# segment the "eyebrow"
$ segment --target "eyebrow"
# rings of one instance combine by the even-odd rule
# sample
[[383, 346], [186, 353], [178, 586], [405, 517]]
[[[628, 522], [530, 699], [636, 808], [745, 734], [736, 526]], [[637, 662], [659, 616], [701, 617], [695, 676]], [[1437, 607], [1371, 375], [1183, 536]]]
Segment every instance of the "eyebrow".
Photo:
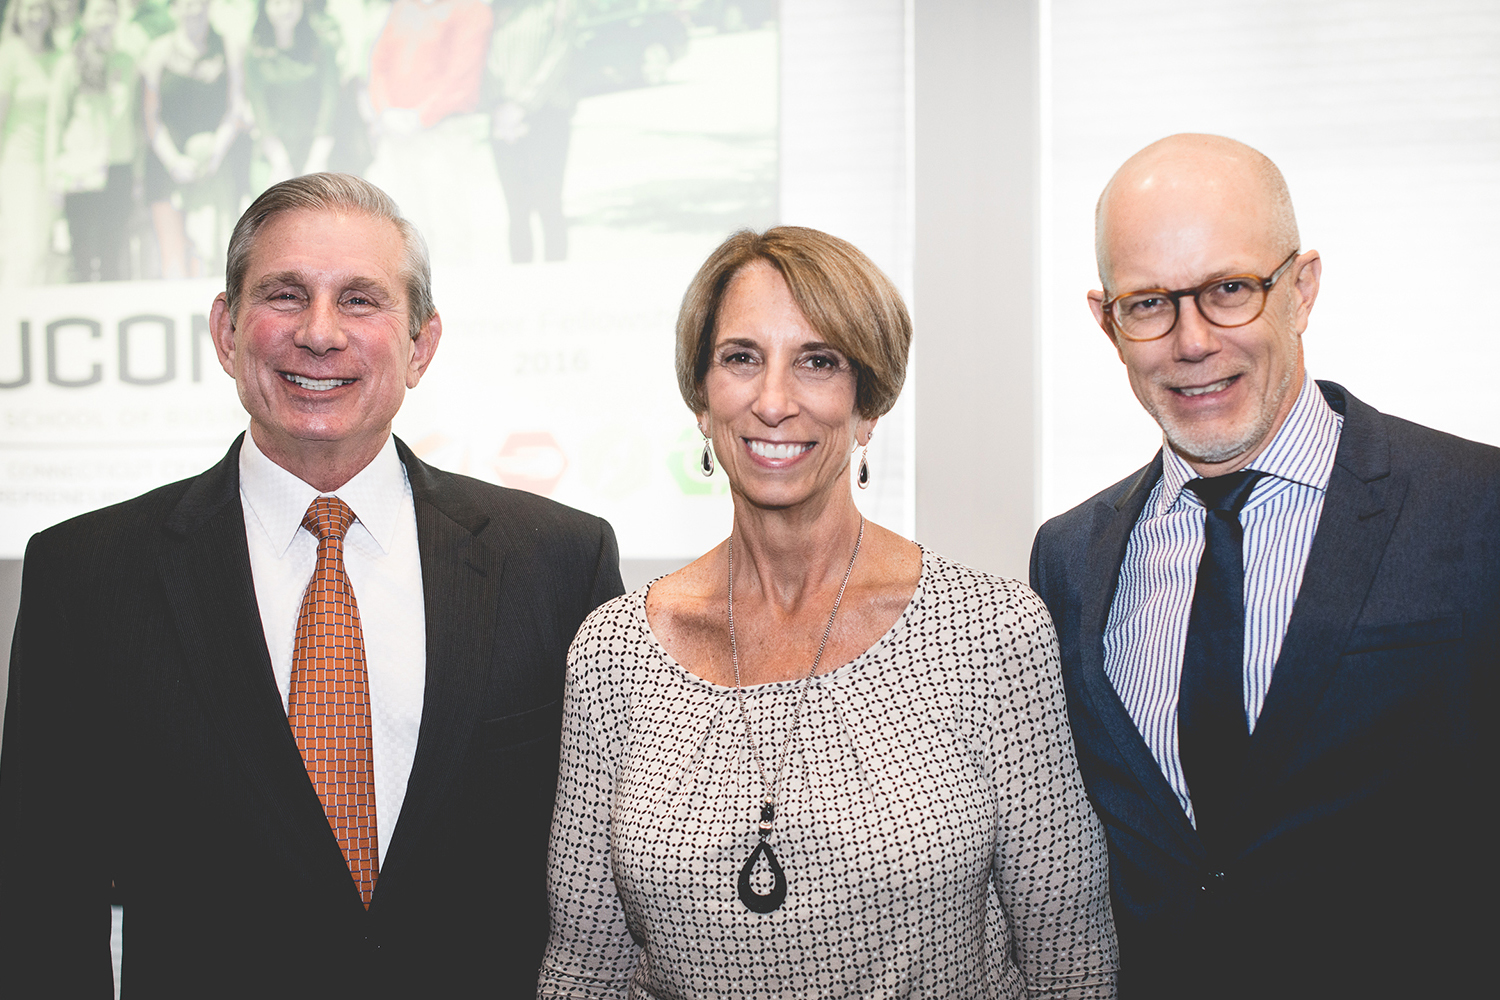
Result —
[[[292, 286], [305, 289], [308, 284], [303, 273], [292, 270], [286, 270], [268, 274], [262, 277], [249, 291], [251, 297], [261, 297], [277, 287]], [[391, 300], [396, 297], [389, 288], [378, 280], [362, 276], [355, 276], [341, 286], [341, 293], [350, 291], [370, 293], [379, 298]]]
[[[716, 349], [728, 346], [737, 346], [755, 348], [761, 348], [761, 343], [753, 338], [725, 338], [715, 344]], [[843, 350], [828, 342], [822, 340], [805, 342], [798, 348], [803, 351], [822, 350], [829, 350], [844, 354]]]
[[247, 290], [250, 296], [259, 297], [276, 287], [286, 285], [303, 286], [302, 276], [295, 271], [282, 271], [265, 275]]
[[1201, 287], [1215, 281], [1231, 277], [1262, 277], [1247, 271], [1241, 271], [1226, 267], [1203, 278], [1195, 284], [1178, 289], [1171, 289], [1164, 285], [1145, 286], [1119, 293], [1121, 297], [1136, 294], [1141, 292], [1160, 291], [1184, 291]]

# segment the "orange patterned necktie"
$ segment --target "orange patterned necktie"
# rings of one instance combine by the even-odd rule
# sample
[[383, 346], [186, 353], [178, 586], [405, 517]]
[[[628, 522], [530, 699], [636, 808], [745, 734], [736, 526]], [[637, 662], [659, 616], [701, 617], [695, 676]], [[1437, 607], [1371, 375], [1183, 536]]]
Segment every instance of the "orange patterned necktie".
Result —
[[316, 566], [303, 599], [294, 644], [288, 711], [290, 724], [308, 773], [367, 909], [378, 877], [378, 829], [376, 823], [370, 704], [362, 631], [356, 601], [344, 568], [343, 537], [356, 515], [338, 497], [317, 497], [308, 508], [301, 524], [319, 539]]

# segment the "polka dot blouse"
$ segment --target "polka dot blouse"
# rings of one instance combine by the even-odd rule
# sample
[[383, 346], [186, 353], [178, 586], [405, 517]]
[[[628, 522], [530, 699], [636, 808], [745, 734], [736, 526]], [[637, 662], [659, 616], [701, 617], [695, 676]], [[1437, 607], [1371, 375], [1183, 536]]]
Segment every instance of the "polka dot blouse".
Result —
[[[560, 781], [549, 856], [552, 931], [538, 990], [541, 997], [721, 998], [780, 997], [1113, 997], [1116, 957], [1103, 833], [1084, 796], [1069, 732], [1052, 623], [1042, 602], [1026, 586], [976, 572], [924, 551], [921, 580], [907, 609], [873, 648], [814, 681], [788, 757], [771, 842], [789, 884], [784, 904], [769, 914], [750, 912], [737, 893], [738, 872], [757, 845], [762, 786], [732, 689], [697, 678], [668, 656], [648, 628], [643, 588], [600, 607], [585, 623], [570, 649]], [[747, 709], [770, 768], [792, 723], [800, 680], [747, 687]], [[758, 868], [753, 882], [766, 893], [772, 876]]]

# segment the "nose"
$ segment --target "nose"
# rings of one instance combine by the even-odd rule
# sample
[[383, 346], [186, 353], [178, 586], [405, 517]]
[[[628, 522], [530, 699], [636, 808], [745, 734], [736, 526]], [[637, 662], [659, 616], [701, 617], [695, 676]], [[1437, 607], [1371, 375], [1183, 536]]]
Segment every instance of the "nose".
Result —
[[1175, 354], [1178, 360], [1189, 361], [1200, 361], [1220, 350], [1219, 328], [1207, 321], [1199, 310], [1195, 297], [1185, 295], [1178, 302], [1178, 321], [1172, 333]]
[[763, 370], [757, 395], [751, 410], [766, 426], [776, 426], [797, 412], [791, 373], [785, 365], [770, 363]]
[[294, 337], [294, 343], [299, 347], [307, 349], [316, 355], [321, 356], [333, 350], [340, 350], [347, 346], [347, 339], [341, 327], [340, 317], [335, 302], [317, 296], [303, 315], [303, 320]]

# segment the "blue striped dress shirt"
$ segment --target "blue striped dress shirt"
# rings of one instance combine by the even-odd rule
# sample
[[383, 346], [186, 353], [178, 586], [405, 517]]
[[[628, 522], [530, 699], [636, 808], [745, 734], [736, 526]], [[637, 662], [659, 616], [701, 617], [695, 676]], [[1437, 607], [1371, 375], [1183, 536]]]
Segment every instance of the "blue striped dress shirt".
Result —
[[[1183, 487], [1197, 475], [1170, 447], [1163, 447], [1163, 476], [1154, 486], [1129, 539], [1104, 634], [1104, 670], [1190, 820], [1194, 815], [1179, 756], [1177, 720], [1178, 689], [1195, 580], [1204, 547], [1204, 508], [1197, 495]], [[1243, 510], [1245, 590], [1244, 695], [1247, 722], [1252, 733], [1268, 689], [1318, 525], [1344, 419], [1329, 407], [1312, 378], [1307, 376], [1287, 418], [1264, 452], [1247, 466], [1268, 473], [1255, 486]]]

